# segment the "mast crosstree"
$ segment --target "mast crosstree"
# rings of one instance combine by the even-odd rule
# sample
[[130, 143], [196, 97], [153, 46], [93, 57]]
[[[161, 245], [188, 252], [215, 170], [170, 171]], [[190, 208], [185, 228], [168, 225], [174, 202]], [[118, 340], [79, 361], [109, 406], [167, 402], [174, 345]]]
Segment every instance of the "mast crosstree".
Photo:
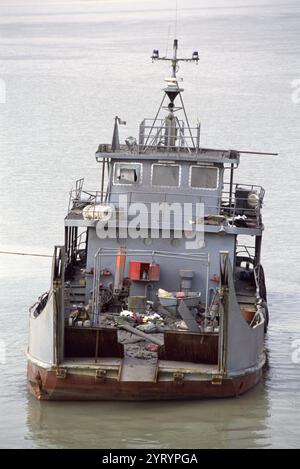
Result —
[[[173, 49], [173, 57], [160, 57], [158, 49], [154, 49], [151, 57], [153, 61], [166, 61], [171, 62], [172, 73], [171, 77], [166, 78], [167, 86], [163, 89], [164, 95], [154, 120], [153, 121], [144, 144], [144, 150], [150, 145], [158, 144], [170, 149], [177, 146], [181, 147], [183, 146], [189, 149], [191, 145], [194, 149], [199, 146], [197, 141], [195, 144], [195, 136], [193, 136], [181, 94], [184, 90], [179, 87], [178, 81], [176, 76], [179, 62], [193, 62], [197, 64], [199, 60], [199, 55], [197, 51], [193, 52], [191, 57], [188, 58], [178, 57], [178, 40], [174, 38]], [[159, 115], [162, 109], [168, 110], [168, 114], [161, 122], [161, 126], [157, 126], [159, 119]], [[181, 110], [183, 111], [185, 122], [181, 121], [173, 114]], [[181, 105], [177, 106], [173, 103], [178, 95]], [[169, 100], [168, 106], [164, 105], [167, 96]], [[185, 135], [185, 129], [187, 129], [189, 143], [187, 143], [187, 135]], [[200, 136], [200, 124], [197, 132]]]
[[152, 57], [151, 57], [153, 61], [170, 61], [172, 64], [172, 77], [176, 79], [176, 74], [178, 70], [178, 63], [181, 62], [193, 62], [198, 63], [199, 59], [199, 56], [198, 51], [194, 51], [191, 58], [179, 58], [177, 57], [178, 45], [178, 39], [174, 39], [173, 46], [173, 56], [172, 58], [164, 57], [160, 57], [159, 54], [159, 50], [155, 49], [153, 51]]

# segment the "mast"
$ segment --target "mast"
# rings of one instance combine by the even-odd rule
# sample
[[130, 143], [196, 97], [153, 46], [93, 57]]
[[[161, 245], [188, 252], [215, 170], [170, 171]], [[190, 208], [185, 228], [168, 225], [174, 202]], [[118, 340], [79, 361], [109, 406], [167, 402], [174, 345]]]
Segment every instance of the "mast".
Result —
[[[198, 142], [196, 146], [181, 94], [184, 90], [179, 87], [177, 77], [178, 66], [179, 62], [191, 62], [198, 63], [199, 57], [197, 50], [193, 52], [191, 57], [188, 58], [178, 57], [178, 39], [174, 39], [173, 46], [173, 53], [172, 57], [160, 57], [158, 49], [154, 49], [151, 57], [153, 62], [156, 61], [167, 61], [171, 63], [172, 72], [170, 77], [166, 79], [167, 86], [163, 90], [165, 94], [161, 102], [144, 144], [144, 150], [146, 150], [147, 146], [160, 139], [165, 148], [172, 150], [176, 149], [176, 142], [181, 142], [187, 149], [190, 153], [190, 145], [195, 149], [198, 148]], [[185, 127], [184, 123], [179, 121], [178, 117], [174, 113], [182, 109], [184, 116], [189, 136], [188, 135], [188, 140], [185, 135]], [[169, 112], [165, 117], [161, 126], [157, 128], [157, 123], [160, 112], [163, 108]], [[179, 96], [180, 104], [176, 106], [174, 102], [177, 96]], [[168, 106], [164, 105], [166, 96], [169, 100]]]
[[173, 56], [172, 58], [168, 57], [160, 57], [158, 49], [154, 49], [151, 57], [153, 62], [154, 61], [169, 61], [171, 62], [172, 70], [172, 78], [176, 78], [176, 74], [178, 70], [178, 68], [177, 64], [180, 62], [193, 62], [198, 63], [199, 59], [199, 55], [197, 50], [192, 53], [192, 57], [188, 58], [179, 58], [177, 57], [178, 45], [178, 39], [174, 39], [173, 46]]

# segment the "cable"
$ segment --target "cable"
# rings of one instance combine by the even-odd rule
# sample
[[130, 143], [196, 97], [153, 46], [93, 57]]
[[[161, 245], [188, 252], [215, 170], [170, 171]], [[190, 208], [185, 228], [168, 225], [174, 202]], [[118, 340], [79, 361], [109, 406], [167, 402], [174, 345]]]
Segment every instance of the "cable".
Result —
[[174, 34], [175, 32], [175, 38], [177, 38], [177, 30], [178, 14], [178, 0], [176, 0], [175, 18], [175, 29]]
[[42, 257], [51, 258], [54, 256], [50, 255], [34, 253], [28, 253], [16, 252], [4, 251], [0, 251], [0, 254], [17, 255], [25, 256]]

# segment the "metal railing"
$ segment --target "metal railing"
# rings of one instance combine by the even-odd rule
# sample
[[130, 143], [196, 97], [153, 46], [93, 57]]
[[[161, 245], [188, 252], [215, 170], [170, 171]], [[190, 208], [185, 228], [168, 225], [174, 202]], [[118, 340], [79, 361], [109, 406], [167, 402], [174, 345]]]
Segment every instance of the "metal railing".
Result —
[[168, 151], [169, 152], [176, 152], [185, 151], [190, 152], [194, 151], [198, 152], [200, 145], [200, 124], [194, 128], [186, 127], [184, 122], [176, 117], [174, 117], [172, 121], [168, 121], [168, 118], [164, 119], [144, 119], [140, 125], [139, 130], [139, 152], [144, 152], [148, 150], [160, 152]]
[[173, 116], [172, 119], [167, 118], [163, 119], [153, 119], [147, 118], [142, 121], [139, 127], [139, 131], [138, 140], [131, 144], [120, 144], [117, 150], [113, 148], [111, 144], [100, 144], [96, 154], [116, 152], [126, 152], [142, 154], [148, 151], [162, 152], [186, 152], [190, 153], [199, 152], [200, 148], [200, 124], [195, 127], [190, 127], [183, 120], [179, 120], [177, 116]]
[[245, 245], [237, 244], [236, 251], [236, 256], [239, 257], [246, 259], [248, 258], [250, 262], [254, 263], [255, 259], [255, 246], [249, 246]]
[[[124, 248], [122, 252], [126, 259], [139, 255], [140, 259], [151, 258], [152, 261], [158, 258], [167, 258], [171, 261], [177, 259], [198, 262], [206, 267], [205, 294], [205, 310], [208, 310], [209, 281], [210, 273], [210, 255], [206, 253], [189, 254], [187, 253], [176, 253], [168, 251], [148, 250], [126, 249]], [[103, 257], [107, 257], [116, 256], [120, 253], [119, 249], [109, 248], [99, 248], [94, 257], [94, 275], [93, 286], [92, 309], [92, 321], [93, 325], [97, 325], [99, 320], [99, 316], [101, 312], [100, 285], [102, 267], [101, 266], [101, 261]]]
[[[98, 211], [98, 205], [105, 204], [110, 204], [117, 212], [120, 207], [124, 208], [124, 203], [127, 209], [123, 210], [125, 214], [131, 204], [137, 202], [142, 203], [146, 206], [145, 214], [151, 214], [151, 203], [167, 204], [176, 203], [190, 203], [196, 205], [196, 203], [204, 203], [205, 215], [223, 215], [229, 224], [242, 226], [245, 220], [245, 226], [250, 223], [250, 227], [257, 228], [262, 227], [261, 210], [265, 191], [261, 186], [236, 183], [232, 185], [232, 191], [229, 183], [224, 183], [222, 191], [220, 195], [215, 191], [212, 195], [203, 189], [201, 196], [194, 192], [196, 191], [184, 192], [179, 191], [175, 193], [165, 192], [149, 192], [135, 191], [121, 192], [88, 191], [81, 188], [79, 192], [78, 189], [70, 191], [68, 210], [68, 214], [81, 213], [86, 206], [90, 206], [90, 214], [94, 214], [96, 219]], [[257, 196], [257, 206], [253, 207], [247, 205], [248, 197], [237, 197], [236, 193], [238, 189], [244, 189], [246, 193], [255, 193]], [[156, 197], [160, 200], [147, 201], [146, 198]], [[178, 195], [182, 198], [183, 202], [178, 202]]]

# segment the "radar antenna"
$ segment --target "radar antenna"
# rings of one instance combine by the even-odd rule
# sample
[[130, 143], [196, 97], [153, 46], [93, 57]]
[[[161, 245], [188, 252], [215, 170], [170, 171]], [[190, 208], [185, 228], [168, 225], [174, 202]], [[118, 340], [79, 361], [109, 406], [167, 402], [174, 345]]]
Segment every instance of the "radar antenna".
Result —
[[[184, 90], [179, 87], [176, 75], [179, 67], [179, 62], [193, 62], [197, 64], [199, 60], [199, 55], [197, 51], [193, 52], [191, 57], [189, 58], [178, 57], [178, 39], [174, 39], [173, 46], [173, 57], [160, 57], [159, 50], [154, 49], [151, 57], [153, 62], [156, 61], [166, 61], [171, 62], [172, 76], [165, 79], [167, 86], [163, 90], [165, 93], [146, 139], [143, 143], [144, 152], [146, 150], [149, 143], [153, 145], [163, 134], [164, 136], [163, 141], [160, 140], [159, 144], [162, 143], [166, 148], [173, 149], [179, 145], [180, 147], [185, 146], [188, 151], [192, 151], [190, 148], [191, 144], [194, 149], [199, 148], [200, 126], [197, 130], [197, 144], [196, 146], [181, 94]], [[161, 127], [157, 128], [156, 126], [159, 114], [162, 109], [166, 109], [168, 113], [167, 117], [165, 118]], [[186, 128], [183, 121], [179, 121], [178, 117], [174, 115], [175, 111], [183, 110], [186, 126]], [[178, 95], [180, 99], [180, 106], [175, 106], [174, 101]], [[169, 104], [164, 107], [164, 103], [166, 96], [169, 98]], [[188, 129], [189, 137], [185, 136], [184, 128]], [[155, 135], [153, 135], [153, 131], [155, 131]]]

